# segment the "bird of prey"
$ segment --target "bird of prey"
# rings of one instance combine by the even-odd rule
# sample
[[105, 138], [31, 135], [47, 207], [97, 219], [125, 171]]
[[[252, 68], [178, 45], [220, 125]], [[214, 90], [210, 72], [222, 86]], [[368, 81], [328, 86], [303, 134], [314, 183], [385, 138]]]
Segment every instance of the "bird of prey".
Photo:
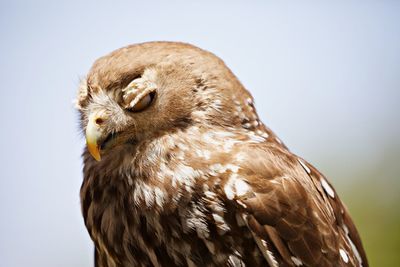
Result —
[[291, 153], [278, 137], [259, 120], [252, 97], [221, 59], [209, 52], [188, 44], [171, 42], [150, 42], [124, 47], [98, 59], [80, 86], [76, 102], [82, 130], [85, 134], [87, 145], [83, 153], [83, 182], [80, 194], [84, 222], [95, 245], [95, 267], [147, 266], [230, 266], [234, 267], [279, 266], [368, 266], [365, 252], [355, 226], [333, 187], [319, 171], [303, 159]]

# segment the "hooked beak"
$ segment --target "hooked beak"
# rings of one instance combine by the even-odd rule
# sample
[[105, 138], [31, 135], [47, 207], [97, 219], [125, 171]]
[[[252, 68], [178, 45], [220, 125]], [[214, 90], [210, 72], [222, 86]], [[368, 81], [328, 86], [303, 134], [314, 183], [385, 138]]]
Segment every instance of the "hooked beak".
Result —
[[86, 129], [86, 139], [87, 147], [89, 152], [95, 160], [100, 161], [101, 159], [101, 151], [99, 142], [102, 138], [104, 134], [103, 132], [102, 125], [105, 121], [105, 119], [97, 114], [94, 114], [89, 117], [89, 120]]

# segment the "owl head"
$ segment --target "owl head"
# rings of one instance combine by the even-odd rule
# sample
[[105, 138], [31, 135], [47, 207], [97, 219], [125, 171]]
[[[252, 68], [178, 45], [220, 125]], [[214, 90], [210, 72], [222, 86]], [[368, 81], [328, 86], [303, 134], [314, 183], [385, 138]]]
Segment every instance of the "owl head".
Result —
[[219, 126], [232, 127], [243, 127], [245, 117], [256, 115], [246, 113], [244, 106], [252, 102], [252, 98], [233, 74], [226, 66], [223, 61], [211, 53], [188, 44], [168, 42], [152, 42], [133, 45], [119, 49], [97, 60], [82, 83], [79, 89], [76, 104], [81, 120], [81, 127], [86, 136], [88, 151], [99, 162], [103, 155], [112, 155], [112, 151], [117, 147], [127, 149], [145, 140], [149, 140], [162, 135], [182, 130], [190, 126], [209, 127]]

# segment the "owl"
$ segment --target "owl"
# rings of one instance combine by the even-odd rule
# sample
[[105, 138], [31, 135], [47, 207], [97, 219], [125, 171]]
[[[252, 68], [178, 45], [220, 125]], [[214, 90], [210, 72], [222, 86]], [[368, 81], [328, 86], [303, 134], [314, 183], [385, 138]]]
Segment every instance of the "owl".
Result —
[[355, 226], [333, 187], [319, 171], [303, 159], [291, 153], [278, 137], [259, 120], [252, 97], [221, 59], [209, 52], [188, 44], [171, 42], [149, 42], [121, 48], [97, 60], [80, 86], [76, 102], [82, 130], [86, 137], [87, 145], [83, 153], [83, 182], [80, 193], [84, 221], [95, 247], [95, 267], [147, 266], [221, 266], [242, 267], [271, 266], [368, 266], [365, 252]]

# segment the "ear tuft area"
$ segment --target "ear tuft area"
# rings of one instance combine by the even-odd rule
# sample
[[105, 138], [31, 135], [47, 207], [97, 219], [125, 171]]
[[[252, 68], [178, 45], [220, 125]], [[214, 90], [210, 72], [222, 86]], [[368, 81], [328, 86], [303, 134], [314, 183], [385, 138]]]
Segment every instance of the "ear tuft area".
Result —
[[72, 102], [74, 102], [74, 105], [77, 110], [82, 110], [88, 98], [89, 93], [88, 92], [87, 80], [88, 79], [85, 78], [81, 79], [80, 84], [78, 89], [78, 93], [76, 99]]

